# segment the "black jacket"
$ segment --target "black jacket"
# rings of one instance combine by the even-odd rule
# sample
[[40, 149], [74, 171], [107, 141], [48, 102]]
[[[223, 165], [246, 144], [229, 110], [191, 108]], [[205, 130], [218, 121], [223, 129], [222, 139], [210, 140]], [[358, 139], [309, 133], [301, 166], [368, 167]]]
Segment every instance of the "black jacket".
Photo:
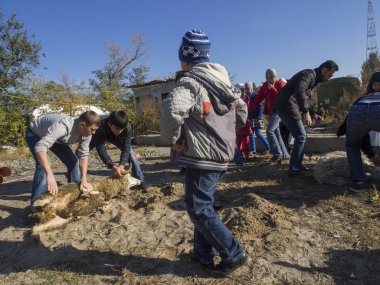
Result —
[[286, 114], [292, 117], [297, 120], [302, 120], [302, 114], [308, 112], [310, 108], [308, 100], [310, 99], [311, 95], [311, 91], [316, 85], [322, 81], [319, 69], [317, 68], [315, 69], [306, 69], [299, 72], [292, 77], [287, 83], [278, 93], [275, 100], [274, 108], [276, 113], [282, 114]]
[[128, 122], [127, 126], [120, 135], [116, 136], [113, 134], [108, 124], [108, 117], [101, 120], [100, 126], [92, 137], [90, 144], [90, 150], [95, 147], [102, 161], [110, 168], [112, 168], [114, 164], [111, 159], [106, 150], [105, 143], [108, 142], [118, 147], [121, 151], [120, 160], [120, 164], [125, 165], [129, 163], [129, 159], [131, 146], [132, 130], [131, 126]]

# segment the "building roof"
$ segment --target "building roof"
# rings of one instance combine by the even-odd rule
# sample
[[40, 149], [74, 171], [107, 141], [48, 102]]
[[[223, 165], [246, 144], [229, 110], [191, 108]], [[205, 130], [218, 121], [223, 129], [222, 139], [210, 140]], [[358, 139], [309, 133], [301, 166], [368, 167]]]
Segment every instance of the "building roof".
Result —
[[174, 78], [170, 78], [163, 80], [159, 79], [153, 80], [142, 84], [132, 85], [128, 88], [137, 89], [145, 87], [157, 85], [165, 83], [174, 81]]

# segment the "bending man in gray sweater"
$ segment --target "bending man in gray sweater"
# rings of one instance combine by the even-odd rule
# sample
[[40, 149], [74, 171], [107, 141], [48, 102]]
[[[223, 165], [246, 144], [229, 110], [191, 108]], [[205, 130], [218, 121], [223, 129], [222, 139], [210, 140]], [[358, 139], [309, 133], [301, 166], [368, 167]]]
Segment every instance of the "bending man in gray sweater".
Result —
[[[62, 114], [51, 114], [42, 116], [32, 122], [26, 132], [26, 141], [36, 163], [36, 168], [33, 181], [31, 202], [33, 202], [46, 191], [54, 195], [58, 192], [58, 187], [52, 170], [49, 161], [47, 153], [49, 149], [65, 164], [68, 170], [67, 174], [68, 182], [72, 182], [81, 183], [80, 188], [89, 191], [93, 190], [92, 185], [87, 182], [87, 173], [89, 149], [92, 134], [98, 129], [100, 121], [99, 115], [92, 111], [88, 111], [80, 115], [78, 119]], [[75, 143], [79, 143], [78, 147], [79, 161], [69, 145]]]

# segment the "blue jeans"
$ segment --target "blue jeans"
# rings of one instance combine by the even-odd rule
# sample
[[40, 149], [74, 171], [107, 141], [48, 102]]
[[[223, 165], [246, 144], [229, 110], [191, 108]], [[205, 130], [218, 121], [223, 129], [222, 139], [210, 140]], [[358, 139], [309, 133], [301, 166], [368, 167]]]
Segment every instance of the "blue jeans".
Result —
[[264, 146], [265, 150], [269, 150], [270, 148], [268, 140], [265, 138], [261, 132], [261, 128], [257, 127], [258, 128], [253, 128], [253, 134], [252, 132], [249, 136], [250, 142], [250, 147], [251, 151], [256, 152], [256, 144], [254, 136], [255, 133], [258, 139], [260, 139]]
[[242, 167], [243, 167], [244, 163], [241, 155], [239, 150], [237, 146], [235, 146], [234, 157], [234, 162], [235, 162], [237, 166]]
[[240, 260], [244, 253], [244, 249], [234, 237], [227, 227], [223, 223], [215, 212], [213, 207], [214, 201], [214, 197], [217, 186], [217, 184], [226, 171], [201, 170], [187, 167], [186, 170], [186, 176], [185, 180], [187, 209], [190, 218], [194, 225], [194, 252], [203, 264], [211, 264], [215, 255], [215, 251], [219, 252], [220, 256], [225, 263], [232, 264]]
[[131, 146], [130, 152], [129, 163], [132, 163], [132, 177], [139, 179], [143, 181], [145, 180], [144, 177], [143, 173], [140, 166], [139, 162], [136, 158], [136, 155], [132, 147]]
[[273, 157], [278, 158], [285, 158], [285, 159], [289, 158], [289, 154], [283, 141], [280, 131], [279, 124], [281, 120], [280, 116], [276, 113], [273, 113], [272, 115], [268, 117], [268, 123], [266, 132], [270, 147]]
[[346, 150], [349, 167], [350, 175], [351, 179], [356, 182], [365, 182], [365, 176], [363, 171], [361, 153], [360, 149], [361, 143], [362, 138], [366, 136], [370, 131], [380, 131], [380, 106], [367, 104], [365, 105], [355, 105], [351, 108], [347, 117], [346, 127], [347, 129], [345, 147], [346, 145]]
[[294, 138], [294, 143], [293, 148], [291, 154], [289, 166], [289, 171], [298, 172], [301, 168], [304, 155], [304, 148], [306, 141], [307, 137], [306, 132], [304, 128], [302, 120], [297, 120], [289, 115], [284, 113], [279, 113], [280, 117]]
[[[32, 188], [32, 193], [31, 200], [32, 202], [39, 198], [42, 194], [46, 192], [47, 188], [46, 174], [39, 162], [36, 156], [35, 149], [34, 150], [36, 143], [41, 139], [37, 136], [28, 128], [26, 132], [25, 138], [28, 146], [32, 154], [36, 164], [36, 168], [33, 181]], [[69, 145], [54, 143], [50, 149], [65, 165], [67, 168], [67, 178], [69, 183], [72, 182], [79, 183], [81, 180], [79, 165], [79, 161], [77, 157], [73, 152]]]

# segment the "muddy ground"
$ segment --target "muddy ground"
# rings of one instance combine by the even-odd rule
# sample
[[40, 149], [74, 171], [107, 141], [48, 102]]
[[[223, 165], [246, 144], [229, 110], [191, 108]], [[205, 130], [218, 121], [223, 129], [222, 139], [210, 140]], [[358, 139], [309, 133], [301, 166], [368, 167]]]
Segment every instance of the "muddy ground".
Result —
[[[258, 155], [246, 165], [242, 173], [236, 171], [235, 165], [231, 164], [228, 172], [219, 185], [216, 200], [223, 206], [218, 212], [222, 219], [246, 248], [250, 262], [229, 276], [216, 274], [193, 262], [189, 254], [192, 247], [192, 224], [189, 220], [184, 202], [184, 178], [170, 162], [168, 148], [138, 147], [137, 151], [143, 155], [142, 167], [150, 187], [146, 190], [129, 190], [113, 199], [105, 206], [89, 216], [78, 217], [63, 228], [44, 233], [37, 237], [30, 236], [32, 221], [28, 218], [30, 190], [33, 172], [32, 160], [20, 160], [12, 163], [14, 175], [5, 183], [0, 185], [0, 284], [222, 284], [380, 284], [380, 201], [368, 202], [368, 194], [352, 195], [347, 193], [345, 187], [319, 185], [312, 177], [302, 180], [291, 180], [286, 177], [287, 165], [270, 164], [268, 156]], [[93, 154], [90, 161], [90, 179], [105, 179], [110, 173]], [[59, 181], [64, 182], [64, 169], [61, 164], [53, 162], [54, 169]], [[315, 161], [308, 159], [307, 164], [312, 167]], [[112, 154], [117, 158], [117, 151], [112, 149]]]

